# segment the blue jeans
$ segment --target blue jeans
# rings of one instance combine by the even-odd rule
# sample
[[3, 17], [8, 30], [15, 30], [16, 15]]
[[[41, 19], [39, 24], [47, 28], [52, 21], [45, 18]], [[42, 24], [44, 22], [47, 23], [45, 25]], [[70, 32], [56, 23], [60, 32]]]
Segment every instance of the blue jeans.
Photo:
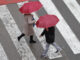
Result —
[[[46, 44], [46, 49], [44, 51], [42, 55], [45, 56], [46, 56], [47, 53], [49, 49], [50, 44]], [[62, 50], [55, 42], [51, 44], [54, 46], [57, 50]]]

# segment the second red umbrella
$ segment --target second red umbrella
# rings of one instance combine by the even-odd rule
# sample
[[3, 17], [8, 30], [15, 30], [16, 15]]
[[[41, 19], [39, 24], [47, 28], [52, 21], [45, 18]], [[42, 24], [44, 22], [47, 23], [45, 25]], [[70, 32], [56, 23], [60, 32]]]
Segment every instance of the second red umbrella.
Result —
[[42, 4], [38, 1], [34, 1], [32, 2], [26, 3], [19, 9], [21, 13], [26, 14], [31, 13], [38, 10], [42, 7]]
[[54, 26], [58, 23], [59, 20], [57, 16], [53, 15], [43, 15], [45, 16], [40, 16], [39, 20], [36, 22], [36, 26], [42, 28], [46, 28]]

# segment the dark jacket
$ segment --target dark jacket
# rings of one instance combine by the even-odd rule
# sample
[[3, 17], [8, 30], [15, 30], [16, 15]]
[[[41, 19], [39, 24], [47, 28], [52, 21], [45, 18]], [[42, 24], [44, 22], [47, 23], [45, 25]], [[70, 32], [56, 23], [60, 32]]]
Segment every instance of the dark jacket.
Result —
[[49, 30], [47, 32], [45, 28], [41, 34], [41, 36], [45, 35], [46, 41], [48, 44], [52, 44], [55, 40], [55, 27], [51, 27], [47, 29]]

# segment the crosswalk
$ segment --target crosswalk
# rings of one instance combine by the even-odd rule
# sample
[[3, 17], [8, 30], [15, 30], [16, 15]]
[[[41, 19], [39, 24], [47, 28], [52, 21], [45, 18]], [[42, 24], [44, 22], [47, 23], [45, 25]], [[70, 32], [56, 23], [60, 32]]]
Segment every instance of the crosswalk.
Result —
[[[4, 25], [7, 31], [8, 32], [12, 42], [13, 42], [14, 46], [16, 47], [17, 51], [22, 58], [21, 60], [37, 60], [37, 58], [36, 58], [34, 53], [32, 51], [29, 46], [26, 42], [25, 38], [22, 38], [20, 42], [17, 41], [17, 35], [18, 37], [21, 33], [21, 31], [18, 26], [18, 25], [10, 12], [7, 6], [5, 5], [1, 6], [0, 7], [0, 18]], [[60, 20], [58, 24], [56, 26], [60, 33], [64, 39], [64, 40], [69, 47], [73, 53], [75, 55], [80, 54], [80, 41], [76, 34], [73, 31], [69, 25], [61, 14], [52, 0], [48, 0], [44, 1], [45, 0], [38, 0], [42, 3], [43, 7], [48, 14], [53, 14], [57, 16], [58, 16], [58, 17]], [[78, 3], [77, 4], [76, 0], [72, 1], [73, 0], [68, 1], [70, 0], [63, 0], [63, 1], [69, 9], [79, 23], [80, 23], [80, 19], [79, 14], [80, 16], [80, 10], [79, 12], [80, 7]], [[53, 53], [56, 51], [55, 47], [50, 46], [50, 50], [48, 51], [48, 55], [49, 59], [52, 59], [59, 58], [63, 57], [63, 54], [59, 52], [60, 53]], [[45, 43], [46, 45], [45, 40], [45, 39], [44, 37], [40, 38], [39, 37], [40, 33], [44, 30], [39, 28], [38, 29], [35, 25], [34, 30], [36, 35], [38, 39], [41, 44], [41, 45], [43, 48], [44, 50], [45, 48]], [[6, 54], [4, 49], [0, 43], [1, 50], [0, 52], [0, 57], [1, 57], [2, 54], [3, 57], [1, 58], [0, 58], [0, 59], [3, 60], [9, 60], [8, 55]], [[35, 20], [38, 20], [39, 18], [37, 14], [36, 13], [32, 13], [34, 16]], [[19, 8], [26, 2], [20, 2], [22, 3], [17, 3], [17, 5]], [[13, 8], [15, 8], [14, 6]], [[4, 54], [5, 56], [3, 56]]]
[[68, 5], [68, 7], [73, 14], [76, 18], [79, 23], [80, 23], [80, 16], [79, 18], [80, 10], [80, 6], [77, 2], [76, 0], [69, 0], [71, 1], [65, 0], [67, 1], [63, 0], [66, 5], [67, 7]]

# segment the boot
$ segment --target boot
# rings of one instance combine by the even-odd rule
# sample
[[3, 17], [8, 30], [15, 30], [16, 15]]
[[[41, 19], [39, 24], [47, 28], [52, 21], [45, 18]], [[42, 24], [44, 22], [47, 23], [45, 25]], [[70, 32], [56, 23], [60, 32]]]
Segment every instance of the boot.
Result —
[[23, 33], [18, 37], [17, 38], [19, 42], [20, 40], [24, 35], [25, 37], [25, 34]]
[[30, 43], [36, 43], [36, 41], [32, 40], [30, 40]]
[[37, 42], [33, 40], [33, 36], [30, 36], [30, 43], [35, 43]]

